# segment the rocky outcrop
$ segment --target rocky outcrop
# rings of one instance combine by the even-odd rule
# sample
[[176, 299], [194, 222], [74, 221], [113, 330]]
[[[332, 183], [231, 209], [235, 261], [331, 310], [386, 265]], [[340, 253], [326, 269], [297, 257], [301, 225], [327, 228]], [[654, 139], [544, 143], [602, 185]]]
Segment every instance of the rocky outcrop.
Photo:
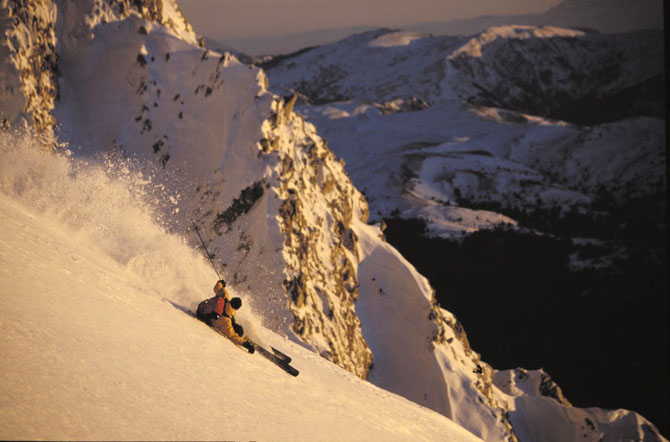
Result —
[[49, 0], [35, 1], [4, 1], [0, 6], [0, 57], [5, 65], [0, 74], [0, 115], [3, 127], [14, 126], [33, 127], [46, 141], [50, 140], [55, 121], [51, 112], [58, 95], [57, 77], [58, 73], [58, 59], [54, 26], [56, 14], [56, 6]]
[[358, 267], [359, 255], [356, 235], [351, 227], [354, 220], [364, 222], [366, 218], [367, 204], [361, 194], [355, 189], [346, 175], [342, 165], [316, 134], [314, 128], [292, 112], [294, 98], [288, 102], [276, 101], [273, 121], [262, 143], [267, 153], [277, 152], [280, 165], [278, 195], [282, 201], [279, 211], [281, 229], [285, 237], [284, 259], [287, 263], [283, 285], [291, 302], [289, 307], [293, 315], [292, 330], [306, 342], [315, 346], [321, 355], [365, 379], [372, 360], [372, 355], [362, 335], [360, 321], [354, 308], [359, 295]]

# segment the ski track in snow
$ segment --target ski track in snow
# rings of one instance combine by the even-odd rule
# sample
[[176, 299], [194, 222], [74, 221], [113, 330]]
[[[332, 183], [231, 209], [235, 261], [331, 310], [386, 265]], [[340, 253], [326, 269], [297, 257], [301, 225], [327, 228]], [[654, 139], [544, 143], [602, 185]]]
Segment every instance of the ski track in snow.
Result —
[[[102, 167], [96, 164], [73, 167], [75, 160], [45, 153], [35, 146], [10, 147], [11, 141], [3, 134], [0, 189], [0, 281], [0, 345], [2, 349], [0, 395], [0, 439], [97, 439], [120, 440], [161, 439], [310, 440], [428, 440], [461, 441], [480, 440], [443, 416], [365, 382], [315, 354], [262, 327], [261, 320], [247, 310], [240, 322], [254, 330], [255, 337], [290, 354], [301, 373], [298, 378], [290, 377], [263, 358], [246, 354], [173, 305], [189, 308], [210, 293], [214, 277], [204, 258], [154, 222], [149, 206], [127, 189], [132, 179], [111, 179]], [[30, 144], [26, 137], [18, 142]]]

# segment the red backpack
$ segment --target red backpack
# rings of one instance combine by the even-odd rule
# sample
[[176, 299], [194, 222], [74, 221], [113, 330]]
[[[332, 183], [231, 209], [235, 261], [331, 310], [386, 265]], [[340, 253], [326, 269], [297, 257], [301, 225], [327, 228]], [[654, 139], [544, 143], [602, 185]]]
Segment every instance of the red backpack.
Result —
[[[214, 312], [220, 315], [225, 311], [225, 304], [229, 301], [225, 297], [219, 296], [217, 296], [207, 299], [201, 302], [198, 306], [196, 313], [198, 317], [202, 319], [206, 319]], [[217, 306], [220, 306], [221, 312], [217, 311]], [[224, 301], [221, 304], [218, 298], [220, 298]]]

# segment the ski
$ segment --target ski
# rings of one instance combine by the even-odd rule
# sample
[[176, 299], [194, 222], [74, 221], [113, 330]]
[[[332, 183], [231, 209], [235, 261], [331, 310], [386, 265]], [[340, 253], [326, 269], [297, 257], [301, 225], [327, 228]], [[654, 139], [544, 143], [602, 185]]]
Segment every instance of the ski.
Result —
[[257, 352], [281, 368], [289, 374], [295, 377], [299, 376], [299, 371], [283, 359], [275, 354], [267, 350], [263, 347], [255, 343], [252, 344], [255, 346]]
[[[290, 375], [296, 377], [299, 375], [299, 371], [294, 367], [289, 364], [293, 359], [289, 356], [271, 346], [272, 352], [271, 352], [258, 344], [250, 340], [250, 341], [258, 353], [281, 368]], [[228, 339], [233, 344], [242, 349], [242, 347], [231, 340], [225, 334], [215, 327], [213, 327], [204, 321], [197, 317], [195, 313], [189, 310], [181, 309], [186, 312], [195, 319], [204, 324], [222, 336]]]
[[272, 350], [274, 354], [284, 362], [288, 364], [292, 361], [292, 358], [273, 347], [271, 347]]

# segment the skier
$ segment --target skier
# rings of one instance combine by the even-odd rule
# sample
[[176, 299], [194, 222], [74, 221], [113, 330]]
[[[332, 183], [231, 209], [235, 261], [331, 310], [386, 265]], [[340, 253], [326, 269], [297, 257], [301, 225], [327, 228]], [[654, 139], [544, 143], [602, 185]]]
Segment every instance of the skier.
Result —
[[198, 305], [196, 314], [200, 319], [221, 331], [227, 337], [235, 343], [247, 349], [250, 353], [254, 353], [255, 348], [249, 338], [244, 335], [244, 331], [242, 326], [236, 323], [234, 316], [235, 312], [241, 307], [242, 301], [238, 296], [231, 299], [226, 288], [226, 282], [223, 280], [218, 280], [213, 289], [216, 296], [205, 300]]

